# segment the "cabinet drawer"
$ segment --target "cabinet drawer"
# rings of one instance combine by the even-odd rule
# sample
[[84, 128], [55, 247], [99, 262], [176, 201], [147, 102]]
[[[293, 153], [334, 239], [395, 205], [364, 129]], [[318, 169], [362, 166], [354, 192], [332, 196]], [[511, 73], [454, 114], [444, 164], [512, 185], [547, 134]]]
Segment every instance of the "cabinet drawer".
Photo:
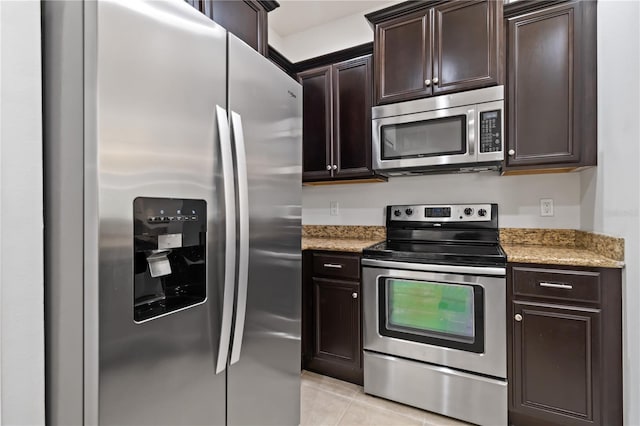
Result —
[[313, 253], [313, 275], [316, 276], [318, 275], [332, 277], [350, 278], [359, 280], [360, 276], [360, 261], [358, 256], [348, 255]]
[[513, 267], [513, 291], [515, 296], [526, 296], [574, 301], [600, 303], [600, 274], [597, 272], [551, 269], [518, 267]]

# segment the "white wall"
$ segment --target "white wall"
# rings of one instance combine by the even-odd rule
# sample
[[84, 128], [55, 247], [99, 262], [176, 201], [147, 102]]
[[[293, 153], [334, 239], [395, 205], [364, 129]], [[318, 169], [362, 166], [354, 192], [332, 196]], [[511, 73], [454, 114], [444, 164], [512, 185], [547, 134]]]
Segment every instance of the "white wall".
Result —
[[[359, 13], [350, 15], [323, 25], [314, 26], [304, 31], [295, 33], [284, 37], [271, 38], [273, 31], [269, 32], [269, 43], [292, 62], [296, 62], [373, 41], [373, 31], [364, 15], [374, 10], [383, 9], [387, 5], [383, 5], [374, 9]], [[388, 5], [395, 4], [391, 0]]]
[[625, 425], [640, 426], [640, 334], [638, 327], [640, 323], [640, 267], [640, 214], [640, 54], [640, 3], [635, 1], [600, 0], [598, 4], [598, 38], [597, 42], [599, 86], [598, 91], [598, 169], [583, 172], [581, 178], [581, 220], [583, 229], [599, 232], [624, 238], [626, 266], [624, 273], [623, 314], [624, 353]]
[[281, 36], [270, 27], [268, 29], [268, 44], [273, 47], [281, 53], [282, 53], [281, 49], [283, 48], [283, 40]]
[[44, 424], [44, 328], [43, 305], [43, 236], [41, 90], [40, 51], [40, 1], [0, 1], [0, 239], [0, 425], [33, 425]]
[[[434, 203], [473, 203], [490, 202], [499, 204], [499, 220], [502, 227], [580, 228], [580, 177], [578, 173], [552, 175], [526, 176], [499, 176], [495, 171], [467, 174], [428, 175], [417, 177], [402, 177], [390, 178], [389, 182], [380, 183], [321, 186], [303, 186], [303, 224], [372, 225], [384, 225], [384, 207], [389, 204]], [[539, 202], [541, 198], [554, 198], [555, 210], [553, 217], [540, 217]], [[330, 201], [337, 201], [339, 205], [339, 216], [330, 216]]]

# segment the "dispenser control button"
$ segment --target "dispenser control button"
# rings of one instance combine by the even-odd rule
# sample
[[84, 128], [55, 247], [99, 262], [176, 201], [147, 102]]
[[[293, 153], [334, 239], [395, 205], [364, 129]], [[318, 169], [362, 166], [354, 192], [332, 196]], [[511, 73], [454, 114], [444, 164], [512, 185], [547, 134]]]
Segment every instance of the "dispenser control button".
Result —
[[401, 216], [402, 212], [398, 209], [397, 209], [395, 210], [394, 211], [394, 216], [398, 217]]
[[467, 216], [471, 216], [473, 212], [473, 209], [469, 207], [468, 207], [464, 209], [464, 214]]
[[147, 217], [149, 218], [147, 219], [149, 223], [153, 223], [156, 222], [156, 217], [152, 216], [151, 217]]
[[481, 217], [485, 217], [487, 213], [486, 209], [479, 209], [478, 211], [478, 215]]
[[413, 214], [413, 210], [411, 208], [407, 208], [405, 211], [405, 213], [409, 216]]
[[194, 215], [189, 218], [193, 221], [197, 221], [198, 220], [198, 216]]
[[182, 216], [177, 216], [176, 219], [176, 221], [184, 221], [184, 217]]
[[170, 216], [168, 217], [169, 221], [175, 221], [176, 219], [176, 217], [174, 216]]
[[156, 217], [156, 222], [160, 222], [164, 223], [169, 222], [169, 218], [164, 216], [160, 217]]

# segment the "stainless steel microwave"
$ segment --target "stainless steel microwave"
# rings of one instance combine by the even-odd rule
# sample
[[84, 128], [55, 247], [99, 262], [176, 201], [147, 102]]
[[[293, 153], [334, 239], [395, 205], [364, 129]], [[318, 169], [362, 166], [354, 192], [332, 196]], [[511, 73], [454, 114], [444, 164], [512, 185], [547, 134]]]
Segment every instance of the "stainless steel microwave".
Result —
[[504, 86], [497, 86], [459, 93], [372, 107], [372, 139], [373, 169], [388, 175], [400, 175], [450, 171], [469, 171], [499, 169], [504, 159]]

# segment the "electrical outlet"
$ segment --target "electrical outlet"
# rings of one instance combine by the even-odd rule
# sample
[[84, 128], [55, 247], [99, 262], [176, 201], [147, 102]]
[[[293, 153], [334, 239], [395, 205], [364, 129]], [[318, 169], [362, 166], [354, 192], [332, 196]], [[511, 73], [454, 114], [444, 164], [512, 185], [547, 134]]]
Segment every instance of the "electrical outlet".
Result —
[[330, 201], [330, 215], [333, 216], [338, 216], [339, 214], [339, 206], [337, 201]]
[[553, 199], [540, 199], [540, 215], [543, 216], [554, 216], [554, 204]]

